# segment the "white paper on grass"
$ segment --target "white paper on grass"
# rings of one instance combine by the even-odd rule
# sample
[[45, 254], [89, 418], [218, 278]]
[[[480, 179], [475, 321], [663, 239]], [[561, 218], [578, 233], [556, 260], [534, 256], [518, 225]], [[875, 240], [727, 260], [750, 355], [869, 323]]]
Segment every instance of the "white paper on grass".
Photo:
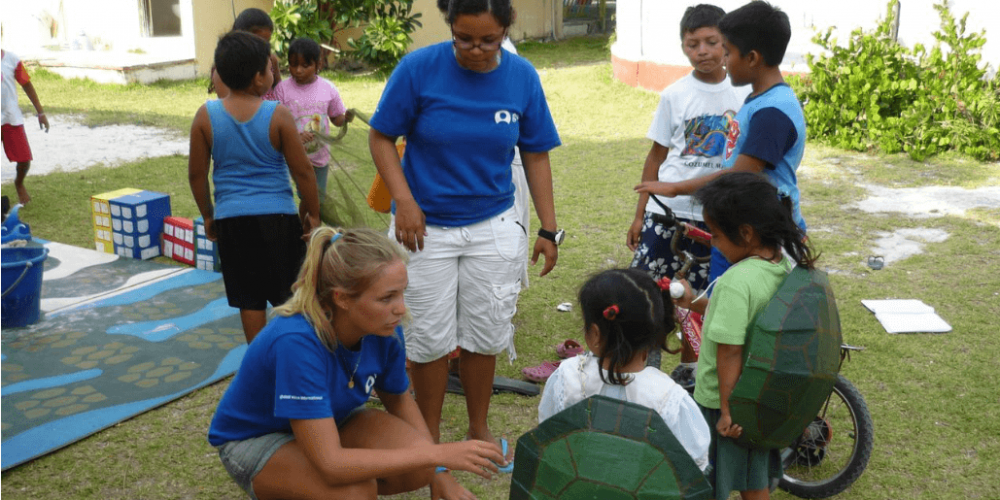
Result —
[[918, 300], [906, 299], [904, 300], [861, 300], [862, 304], [868, 309], [874, 313], [876, 318], [889, 333], [942, 333], [949, 332], [953, 329], [935, 312], [934, 308]]

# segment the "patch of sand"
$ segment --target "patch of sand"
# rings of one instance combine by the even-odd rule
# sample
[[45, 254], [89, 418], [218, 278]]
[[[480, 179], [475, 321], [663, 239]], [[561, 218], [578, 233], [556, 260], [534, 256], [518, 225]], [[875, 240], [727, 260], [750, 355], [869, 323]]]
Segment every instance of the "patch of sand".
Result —
[[[975, 189], [935, 186], [916, 188], [889, 188], [872, 185], [865, 185], [871, 196], [853, 205], [868, 213], [887, 212], [900, 213], [913, 218], [928, 218], [949, 215], [961, 216], [970, 208], [1000, 208], [1000, 187], [988, 187]], [[883, 257], [886, 265], [923, 252], [926, 244], [943, 242], [949, 237], [948, 233], [939, 229], [917, 228], [915, 229], [901, 229], [891, 233], [883, 232], [877, 233], [879, 237], [872, 252]]]
[[935, 186], [916, 188], [889, 188], [873, 185], [865, 185], [870, 194], [869, 197], [855, 204], [857, 208], [870, 213], [881, 212], [893, 212], [902, 213], [909, 217], [918, 218], [938, 217], [948, 215], [964, 215], [965, 211], [972, 208], [1000, 208], [1000, 186], [969, 189], [954, 187]]
[[[26, 185], [31, 190], [30, 177], [57, 171], [79, 171], [99, 164], [115, 166], [140, 159], [181, 154], [187, 155], [189, 147], [188, 140], [176, 132], [155, 127], [128, 125], [111, 125], [92, 128], [81, 124], [74, 116], [56, 115], [49, 117], [50, 131], [46, 133], [38, 128], [37, 119], [33, 116], [25, 116], [25, 129], [32, 152], [33, 158]], [[13, 182], [16, 174], [15, 166], [4, 155], [0, 155], [2, 162], [2, 183]]]
[[947, 240], [950, 235], [945, 231], [939, 229], [919, 228], [898, 229], [892, 233], [884, 232], [875, 233], [880, 237], [875, 242], [875, 248], [872, 249], [873, 255], [883, 256], [885, 266], [912, 256], [923, 253], [926, 243], [939, 243]]

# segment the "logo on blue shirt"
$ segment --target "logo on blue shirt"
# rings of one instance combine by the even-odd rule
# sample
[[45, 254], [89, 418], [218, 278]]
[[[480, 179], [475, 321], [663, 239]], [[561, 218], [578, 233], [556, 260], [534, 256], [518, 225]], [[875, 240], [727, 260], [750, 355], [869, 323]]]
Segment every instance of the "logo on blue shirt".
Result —
[[498, 110], [495, 114], [495, 123], [500, 124], [498, 123], [504, 122], [508, 124], [515, 123], [519, 120], [519, 116], [517, 113], [513, 113], [507, 110]]

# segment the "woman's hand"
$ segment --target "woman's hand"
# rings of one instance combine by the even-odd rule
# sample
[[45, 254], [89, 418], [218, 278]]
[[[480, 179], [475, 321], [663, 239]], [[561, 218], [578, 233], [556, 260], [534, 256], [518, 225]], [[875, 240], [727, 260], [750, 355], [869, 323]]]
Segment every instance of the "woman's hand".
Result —
[[441, 472], [436, 474], [430, 485], [431, 500], [478, 500], [478, 497], [467, 489], [460, 485], [454, 477], [448, 472]]
[[478, 440], [467, 440], [458, 442], [442, 444], [437, 446], [440, 452], [436, 463], [452, 470], [462, 470], [474, 473], [484, 478], [489, 479], [498, 472], [497, 464], [507, 465], [501, 449], [497, 444]]
[[395, 234], [396, 240], [412, 252], [423, 250], [426, 231], [425, 215], [415, 200], [411, 199], [403, 201], [396, 201], [395, 227]]
[[626, 243], [631, 252], [635, 252], [641, 240], [641, 233], [644, 222], [644, 218], [641, 216], [636, 216], [627, 233]]
[[720, 436], [728, 437], [736, 439], [742, 434], [742, 430], [741, 426], [737, 425], [732, 422], [731, 416], [728, 412], [724, 412], [720, 417], [716, 425], [716, 429]]
[[637, 193], [653, 194], [671, 198], [677, 196], [677, 192], [675, 183], [662, 182], [656, 181], [645, 181], [635, 186], [634, 189]]

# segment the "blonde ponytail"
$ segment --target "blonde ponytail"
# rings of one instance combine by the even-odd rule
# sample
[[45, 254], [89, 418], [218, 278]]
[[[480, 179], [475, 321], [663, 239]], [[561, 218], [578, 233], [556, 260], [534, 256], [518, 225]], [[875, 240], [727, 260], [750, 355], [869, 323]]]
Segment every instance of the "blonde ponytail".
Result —
[[335, 309], [332, 300], [333, 290], [337, 287], [350, 297], [360, 296], [372, 283], [386, 266], [398, 260], [406, 263], [408, 255], [398, 243], [390, 240], [383, 234], [367, 228], [349, 229], [345, 230], [322, 226], [313, 230], [298, 278], [292, 287], [293, 295], [287, 302], [275, 309], [276, 314], [287, 316], [301, 313], [314, 328], [320, 341], [332, 352], [337, 348], [337, 341], [330, 320]]

